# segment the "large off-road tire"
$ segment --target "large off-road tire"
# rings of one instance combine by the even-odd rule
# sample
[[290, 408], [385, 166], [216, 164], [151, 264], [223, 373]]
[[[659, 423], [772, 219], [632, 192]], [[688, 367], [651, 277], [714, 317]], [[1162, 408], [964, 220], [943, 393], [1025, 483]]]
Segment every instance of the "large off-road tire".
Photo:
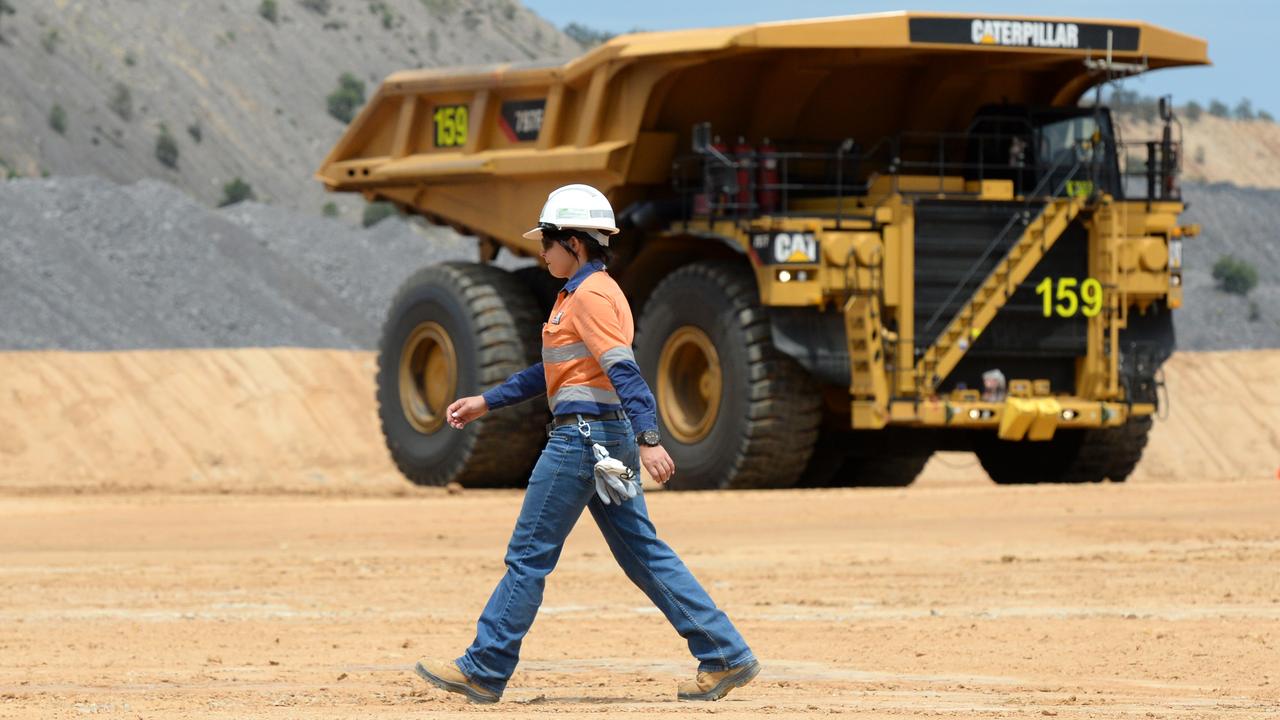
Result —
[[540, 265], [534, 265], [516, 269], [511, 273], [516, 277], [529, 289], [532, 294], [541, 318], [545, 319], [549, 316], [558, 294], [565, 284], [565, 280], [552, 277], [546, 268]]
[[759, 302], [755, 279], [749, 267], [731, 262], [705, 261], [685, 266], [668, 275], [655, 289], [643, 311], [636, 340], [638, 364], [657, 396], [663, 444], [675, 462], [677, 472], [668, 486], [674, 489], [750, 488], [790, 487], [797, 481], [806, 466], [816, 440], [820, 414], [820, 395], [813, 381], [794, 360], [773, 348], [769, 319]]
[[467, 487], [516, 487], [524, 484], [545, 440], [544, 425], [547, 420], [546, 406], [535, 401], [489, 413], [459, 432], [444, 424], [444, 410], [457, 397], [478, 394], [538, 360], [540, 350], [540, 319], [534, 297], [519, 279], [502, 269], [468, 263], [448, 263], [425, 268], [406, 280], [395, 297], [384, 325], [378, 357], [377, 394], [381, 427], [392, 458], [406, 478], [418, 485], [442, 485], [455, 481]]
[[932, 454], [895, 455], [874, 454], [850, 456], [829, 483], [829, 487], [906, 487], [912, 484], [923, 470]]
[[932, 454], [932, 450], [922, 450], [884, 443], [880, 437], [884, 433], [873, 431], [854, 432], [826, 429], [821, 433], [808, 467], [798, 484], [805, 487], [905, 487], [910, 485], [923, 470]]
[[1084, 431], [1060, 431], [1052, 440], [1045, 442], [1008, 442], [999, 440], [991, 433], [975, 438], [974, 450], [981, 464], [993, 481], [1000, 484], [1067, 483], [1100, 482], [1107, 479], [1117, 482], [1124, 482], [1135, 468], [1146, 445], [1152, 422], [1150, 416], [1134, 417], [1122, 427]]

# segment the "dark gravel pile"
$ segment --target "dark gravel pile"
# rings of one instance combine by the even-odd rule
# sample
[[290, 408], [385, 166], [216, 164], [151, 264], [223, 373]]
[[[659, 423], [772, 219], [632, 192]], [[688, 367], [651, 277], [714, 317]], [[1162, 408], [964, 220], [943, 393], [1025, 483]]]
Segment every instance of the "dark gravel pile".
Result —
[[[1184, 306], [1174, 314], [1179, 349], [1188, 350], [1209, 350], [1280, 347], [1280, 191], [1242, 188], [1227, 184], [1198, 185], [1186, 183], [1183, 188], [1184, 200], [1191, 206], [1183, 216], [1183, 223], [1199, 223], [1203, 229], [1202, 236], [1184, 241]], [[1258, 285], [1245, 298], [1216, 289], [1212, 275], [1213, 264], [1223, 255], [1232, 255], [1252, 265], [1258, 273]]]
[[475, 258], [474, 242], [442, 229], [415, 227], [401, 218], [390, 218], [367, 230], [282, 208], [247, 203], [214, 211], [170, 185], [149, 179], [125, 187], [98, 177], [11, 181], [0, 185], [0, 349], [98, 349], [277, 346], [373, 348], [389, 301], [398, 284], [420, 266], [446, 260]]

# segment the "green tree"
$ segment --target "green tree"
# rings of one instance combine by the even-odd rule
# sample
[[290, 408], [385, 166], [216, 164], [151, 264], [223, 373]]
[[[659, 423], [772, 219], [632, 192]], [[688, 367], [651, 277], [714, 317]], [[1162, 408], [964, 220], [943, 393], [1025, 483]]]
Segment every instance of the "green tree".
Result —
[[1198, 102], [1192, 100], [1185, 105], [1183, 112], [1184, 115], [1189, 122], [1194, 123], [1200, 119], [1204, 109]]
[[1216, 99], [1212, 99], [1210, 102], [1208, 111], [1211, 116], [1222, 118], [1228, 117], [1230, 113], [1228, 108], [1225, 104]]
[[1231, 255], [1226, 255], [1219, 258], [1213, 267], [1212, 274], [1220, 289], [1226, 292], [1243, 296], [1248, 294], [1257, 284], [1258, 278], [1256, 270], [1252, 265]]
[[1235, 108], [1234, 113], [1235, 118], [1241, 120], [1252, 120], [1256, 118], [1253, 110], [1251, 101], [1247, 98], [1242, 98]]
[[67, 128], [67, 119], [65, 110], [61, 105], [55, 103], [51, 109], [48, 120], [51, 128], [60, 135], [65, 135]]
[[1264, 110], [1259, 110], [1257, 114], [1257, 118], [1262, 121], [1270, 123], [1274, 123], [1274, 118], [1268, 111]]
[[165, 124], [161, 123], [154, 150], [156, 159], [163, 165], [171, 169], [176, 169], [178, 164], [179, 154], [179, 149], [175, 139], [170, 132]]
[[224, 207], [248, 200], [256, 200], [256, 196], [251, 186], [240, 178], [236, 177], [231, 181], [225, 184], [223, 188], [223, 197], [218, 207]]
[[339, 87], [327, 96], [327, 104], [329, 115], [345, 123], [349, 123], [354, 116], [356, 110], [365, 103], [365, 84], [351, 73], [347, 72], [342, 74], [339, 80]]
[[600, 30], [572, 21], [563, 28], [564, 33], [584, 48], [594, 47], [610, 40], [616, 34]]

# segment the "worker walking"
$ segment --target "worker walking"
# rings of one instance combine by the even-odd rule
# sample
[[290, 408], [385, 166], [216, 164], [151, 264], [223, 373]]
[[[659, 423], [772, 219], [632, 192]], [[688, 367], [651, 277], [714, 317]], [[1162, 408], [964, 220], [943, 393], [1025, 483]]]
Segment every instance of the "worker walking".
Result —
[[567, 279], [542, 330], [542, 360], [482, 394], [456, 400], [447, 409], [448, 424], [458, 430], [490, 411], [546, 394], [554, 420], [548, 427], [549, 439], [529, 479], [528, 488], [505, 557], [507, 569], [480, 616], [474, 641], [457, 661], [420, 661], [415, 671], [427, 681], [480, 703], [498, 702], [518, 662], [521, 644], [542, 602], [545, 579], [555, 567], [568, 534], [587, 507], [618, 563], [685, 639], [699, 664], [695, 680], [680, 682], [676, 696], [682, 700], [715, 700], [753, 680], [761, 667], [740, 634], [670, 547], [658, 539], [637, 480], [640, 462], [655, 480], [665, 484], [675, 472], [674, 462], [660, 444], [654, 396], [641, 376], [632, 351], [634, 324], [627, 298], [605, 270], [610, 236], [619, 232], [606, 196], [590, 186], [575, 184], [551, 192], [536, 226], [523, 237], [542, 241], [542, 255], [552, 276]]

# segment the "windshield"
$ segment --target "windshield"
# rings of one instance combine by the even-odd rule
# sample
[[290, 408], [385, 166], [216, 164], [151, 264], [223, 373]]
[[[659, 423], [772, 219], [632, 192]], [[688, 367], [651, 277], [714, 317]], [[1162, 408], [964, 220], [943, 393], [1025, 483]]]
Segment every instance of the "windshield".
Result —
[[1084, 115], [1048, 123], [1040, 127], [1038, 154], [1040, 161], [1048, 165], [1067, 165], [1077, 159], [1082, 160], [1088, 159], [1091, 142], [1101, 137], [1098, 124], [1093, 115]]

